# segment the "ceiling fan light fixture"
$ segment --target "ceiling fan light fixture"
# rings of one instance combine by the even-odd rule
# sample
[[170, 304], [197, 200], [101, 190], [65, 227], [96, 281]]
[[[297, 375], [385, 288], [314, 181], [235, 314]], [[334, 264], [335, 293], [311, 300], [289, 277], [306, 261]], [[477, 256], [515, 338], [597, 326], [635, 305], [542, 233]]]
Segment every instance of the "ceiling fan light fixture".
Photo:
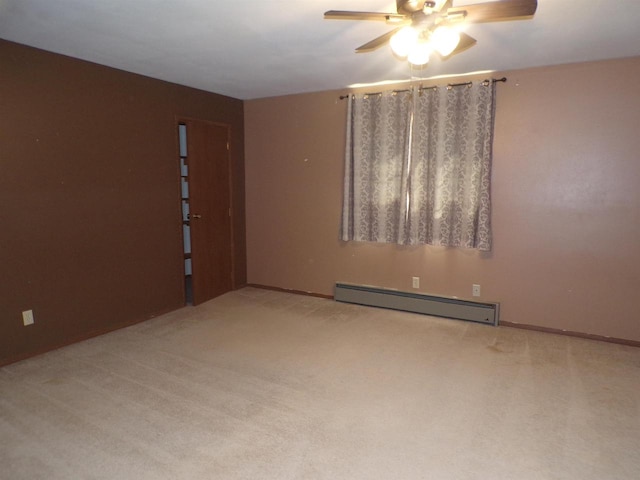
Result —
[[459, 44], [460, 40], [460, 36], [459, 32], [452, 28], [444, 26], [439, 26], [432, 34], [430, 39], [435, 49], [441, 55], [445, 57], [451, 54]]
[[417, 41], [411, 50], [408, 55], [407, 59], [410, 64], [416, 66], [423, 66], [429, 62], [429, 58], [433, 50], [431, 43], [427, 41]]
[[390, 45], [393, 52], [398, 56], [403, 58], [407, 57], [412, 48], [416, 45], [418, 41], [419, 33], [416, 29], [410, 26], [406, 26], [397, 31], [390, 39]]

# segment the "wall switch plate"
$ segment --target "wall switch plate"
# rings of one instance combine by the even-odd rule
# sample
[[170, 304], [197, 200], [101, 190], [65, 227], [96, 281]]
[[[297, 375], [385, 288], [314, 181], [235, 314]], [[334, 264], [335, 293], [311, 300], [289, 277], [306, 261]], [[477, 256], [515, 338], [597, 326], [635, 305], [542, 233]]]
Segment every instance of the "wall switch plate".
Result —
[[481, 289], [479, 284], [473, 284], [472, 287], [472, 295], [475, 297], [479, 297], [481, 294]]
[[420, 286], [420, 277], [412, 277], [412, 286], [414, 289], [418, 289]]
[[26, 326], [34, 324], [34, 319], [33, 310], [22, 311], [23, 322], [24, 326]]

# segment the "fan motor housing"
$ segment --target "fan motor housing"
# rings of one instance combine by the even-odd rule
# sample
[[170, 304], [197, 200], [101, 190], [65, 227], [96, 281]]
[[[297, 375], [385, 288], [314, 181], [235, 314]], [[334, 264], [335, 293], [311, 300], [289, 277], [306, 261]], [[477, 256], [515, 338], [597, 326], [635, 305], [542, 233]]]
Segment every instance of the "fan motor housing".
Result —
[[435, 6], [435, 2], [431, 1], [417, 0], [397, 0], [397, 9], [398, 13], [403, 13], [411, 15], [413, 13], [420, 11], [422, 11], [425, 6], [432, 8]]

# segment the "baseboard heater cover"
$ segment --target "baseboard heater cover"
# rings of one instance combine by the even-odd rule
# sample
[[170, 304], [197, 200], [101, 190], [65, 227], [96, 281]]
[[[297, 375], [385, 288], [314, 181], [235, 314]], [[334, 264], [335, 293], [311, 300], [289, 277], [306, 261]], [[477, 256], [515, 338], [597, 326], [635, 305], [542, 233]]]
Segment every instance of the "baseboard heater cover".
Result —
[[499, 303], [484, 303], [418, 293], [414, 293], [369, 286], [340, 283], [336, 283], [334, 299], [341, 302], [391, 309], [481, 323], [497, 326], [499, 319]]

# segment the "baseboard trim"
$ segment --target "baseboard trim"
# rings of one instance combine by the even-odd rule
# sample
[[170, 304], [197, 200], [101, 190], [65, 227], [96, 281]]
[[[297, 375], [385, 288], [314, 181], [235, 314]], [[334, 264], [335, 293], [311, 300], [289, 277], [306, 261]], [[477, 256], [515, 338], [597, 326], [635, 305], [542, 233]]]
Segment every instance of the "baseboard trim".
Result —
[[505, 321], [500, 321], [498, 325], [508, 327], [541, 332], [574, 337], [592, 340], [618, 344], [635, 347], [640, 347], [640, 341], [631, 340], [579, 332], [538, 326]]
[[[183, 307], [177, 307], [158, 312], [145, 318], [135, 320], [121, 323], [113, 326], [83, 334], [65, 342], [8, 358], [0, 359], [0, 367], [12, 364], [83, 341], [143, 322], [176, 310]], [[574, 337], [640, 348], [640, 341], [598, 335], [519, 323], [506, 321], [499, 321], [498, 326], [508, 327]], [[235, 288], [236, 290], [248, 287], [314, 297], [333, 300], [334, 296], [312, 292], [258, 284], [248, 283]]]
[[144, 318], [140, 318], [125, 322], [121, 322], [117, 324], [107, 327], [78, 335], [66, 341], [7, 358], [0, 359], [0, 367], [2, 367], [25, 360], [84, 341], [144, 322], [165, 314], [170, 313], [183, 307], [182, 306], [166, 309], [150, 315]]
[[333, 300], [335, 296], [331, 295], [321, 294], [313, 292], [293, 289], [289, 289], [280, 287], [249, 283], [245, 286], [261, 289], [281, 292], [314, 297], [328, 299]]
[[[499, 320], [498, 326], [528, 330], [567, 336], [628, 346], [636, 347], [640, 348], [640, 341], [625, 339], [565, 330], [518, 323]], [[335, 296], [331, 295], [320, 294], [312, 292], [265, 285], [248, 283], [246, 286], [255, 288], [316, 297], [321, 298], [329, 299], [333, 300]]]

